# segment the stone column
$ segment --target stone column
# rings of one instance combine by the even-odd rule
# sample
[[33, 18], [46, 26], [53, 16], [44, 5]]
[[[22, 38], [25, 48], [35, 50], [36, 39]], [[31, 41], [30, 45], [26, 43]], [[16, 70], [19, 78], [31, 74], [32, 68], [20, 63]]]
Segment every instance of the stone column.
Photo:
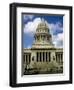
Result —
[[38, 54], [38, 63], [40, 58], [39, 57], [39, 51]]
[[26, 55], [26, 64], [27, 62], [27, 53]]
[[60, 54], [60, 64], [61, 62], [61, 52]]
[[29, 64], [29, 53], [27, 56], [28, 62]]
[[60, 64], [61, 62], [61, 53], [60, 55]]
[[63, 54], [61, 54], [61, 60], [63, 63]]
[[60, 62], [60, 53], [59, 55], [59, 64]]
[[46, 61], [46, 52], [44, 52], [44, 61]]
[[57, 62], [59, 62], [59, 57], [57, 53]]
[[58, 64], [59, 62], [60, 59], [59, 58], [59, 53], [58, 56]]
[[[30, 54], [29, 54], [29, 63], [30, 63]], [[35, 57], [36, 58], [36, 57]], [[36, 60], [36, 59], [35, 60]]]
[[47, 61], [47, 51], [46, 53], [46, 63]]
[[37, 53], [37, 63], [38, 61], [38, 51]]
[[60, 64], [60, 54], [58, 54], [58, 61]]
[[41, 56], [39, 51], [39, 53], [39, 60], [40, 62], [40, 58]]
[[42, 61], [42, 52], [40, 52], [40, 61]]
[[47, 52], [47, 62], [49, 62], [49, 52]]
[[43, 52], [41, 52], [42, 54], [42, 59], [41, 59], [43, 63]]
[[62, 62], [62, 52], [61, 54], [61, 64]]
[[56, 54], [56, 63], [57, 61], [57, 52]]
[[59, 64], [59, 54], [57, 54], [57, 61]]
[[51, 56], [50, 54], [51, 58], [51, 60], [52, 62], [55, 57], [55, 52], [51, 52]]
[[51, 53], [49, 51], [49, 61], [51, 61], [51, 56], [50, 58]]
[[26, 55], [24, 55], [24, 63], [26, 63]]

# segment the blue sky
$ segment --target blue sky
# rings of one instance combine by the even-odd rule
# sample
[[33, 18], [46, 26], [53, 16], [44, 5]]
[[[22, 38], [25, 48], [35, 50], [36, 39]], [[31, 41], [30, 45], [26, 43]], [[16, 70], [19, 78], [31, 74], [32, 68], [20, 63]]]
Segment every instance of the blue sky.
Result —
[[31, 48], [34, 38], [34, 36], [37, 26], [41, 21], [43, 19], [47, 22], [50, 32], [51, 33], [53, 37], [52, 38], [53, 43], [55, 46], [56, 47], [63, 47], [63, 16], [61, 15], [42, 15], [28, 14], [24, 14], [22, 15], [23, 29], [23, 48]]

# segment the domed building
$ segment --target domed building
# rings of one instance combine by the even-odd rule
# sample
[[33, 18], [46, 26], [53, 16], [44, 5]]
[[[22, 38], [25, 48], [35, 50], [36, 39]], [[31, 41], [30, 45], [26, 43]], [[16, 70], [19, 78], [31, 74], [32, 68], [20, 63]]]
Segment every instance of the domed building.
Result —
[[32, 45], [32, 48], [29, 49], [25, 48], [23, 50], [23, 54], [22, 69], [22, 75], [28, 74], [26, 75], [33, 74], [44, 74], [49, 73], [47, 74], [58, 73], [63, 73], [63, 48], [56, 48], [53, 43], [52, 40], [52, 35], [50, 33], [50, 29], [49, 29], [46, 21], [42, 20], [38, 25], [36, 29], [36, 32], [34, 36], [34, 41]]
[[37, 27], [35, 35], [34, 34], [35, 41], [32, 47], [33, 48], [53, 48], [52, 39], [52, 35], [51, 37], [50, 31], [45, 21], [43, 19], [42, 22], [38, 24], [38, 27]]

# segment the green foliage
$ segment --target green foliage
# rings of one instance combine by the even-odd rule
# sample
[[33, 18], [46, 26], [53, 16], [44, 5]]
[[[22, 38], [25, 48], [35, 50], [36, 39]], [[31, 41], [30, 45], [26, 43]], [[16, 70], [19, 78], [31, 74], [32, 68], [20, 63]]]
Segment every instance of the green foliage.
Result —
[[59, 64], [54, 61], [50, 61], [52, 62], [36, 62], [32, 63], [32, 69], [31, 67], [28, 71], [27, 69], [27, 73], [32, 74], [43, 74], [41, 73], [45, 74], [48, 74], [61, 73], [63, 72], [63, 68], [61, 67], [60, 69], [59, 66], [60, 68]]
[[61, 70], [62, 73], [62, 70], [60, 69], [59, 68], [59, 64], [54, 61], [50, 61], [52, 62], [35, 62], [33, 63], [33, 67], [35, 70], [36, 71], [39, 73], [44, 73], [42, 72], [47, 73], [57, 73], [61, 71], [59, 70]]

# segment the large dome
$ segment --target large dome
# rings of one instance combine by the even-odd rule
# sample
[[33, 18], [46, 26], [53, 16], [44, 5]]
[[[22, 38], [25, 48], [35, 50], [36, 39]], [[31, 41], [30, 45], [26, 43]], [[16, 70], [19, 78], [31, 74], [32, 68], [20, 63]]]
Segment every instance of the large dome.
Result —
[[38, 27], [38, 29], [43, 28], [48, 28], [47, 24], [44, 22], [40, 22], [38, 25], [37, 29]]
[[42, 21], [38, 24], [37, 29], [37, 30], [40, 29], [48, 29], [48, 27], [47, 22], [42, 19]]
[[42, 20], [38, 25], [36, 31], [36, 32], [34, 36], [35, 39], [33, 44], [32, 47], [36, 47], [35, 48], [37, 47], [44, 48], [48, 47], [46, 48], [51, 47], [53, 47], [52, 42], [52, 37], [49, 31], [49, 29], [46, 21]]

